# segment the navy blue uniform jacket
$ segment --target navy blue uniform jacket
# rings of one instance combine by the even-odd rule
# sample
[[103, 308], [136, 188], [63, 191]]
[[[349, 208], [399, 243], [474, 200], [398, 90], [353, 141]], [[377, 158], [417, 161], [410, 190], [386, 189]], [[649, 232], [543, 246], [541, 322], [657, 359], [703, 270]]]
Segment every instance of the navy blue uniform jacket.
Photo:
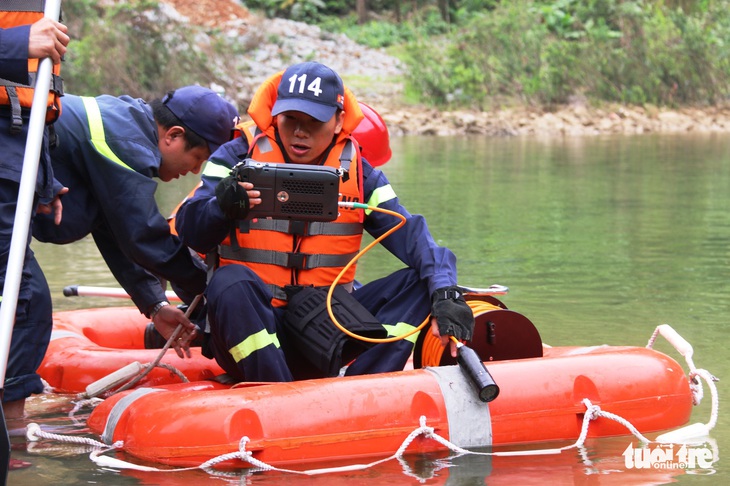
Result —
[[59, 138], [58, 146], [50, 152], [55, 177], [70, 190], [62, 199], [63, 215], [61, 226], [54, 225], [51, 216], [37, 215], [32, 235], [41, 241], [62, 244], [73, 242], [91, 234], [109, 268], [140, 310], [146, 314], [154, 304], [165, 299], [164, 291], [157, 277], [172, 281], [184, 300], [203, 292], [207, 274], [195, 261], [190, 251], [173, 235], [154, 198], [161, 155], [158, 148], [158, 131], [151, 109], [145, 101], [126, 96], [116, 97], [105, 95], [85, 100], [92, 106], [98, 105], [98, 115], [87, 111], [83, 98], [67, 94], [63, 99], [63, 111], [55, 126]]

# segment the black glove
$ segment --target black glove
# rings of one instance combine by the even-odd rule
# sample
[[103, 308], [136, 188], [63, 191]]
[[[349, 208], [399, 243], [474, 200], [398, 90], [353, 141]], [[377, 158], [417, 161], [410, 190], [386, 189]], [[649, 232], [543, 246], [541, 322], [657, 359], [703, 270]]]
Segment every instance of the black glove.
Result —
[[228, 219], [238, 220], [247, 218], [250, 204], [248, 195], [246, 190], [238, 184], [238, 179], [232, 175], [222, 179], [216, 187], [215, 192], [217, 201], [222, 211]]
[[437, 319], [439, 331], [442, 336], [451, 335], [460, 340], [468, 341], [472, 338], [475, 322], [473, 312], [466, 302], [463, 296], [463, 290], [457, 286], [451, 286], [438, 289], [431, 295], [432, 307], [431, 315]]

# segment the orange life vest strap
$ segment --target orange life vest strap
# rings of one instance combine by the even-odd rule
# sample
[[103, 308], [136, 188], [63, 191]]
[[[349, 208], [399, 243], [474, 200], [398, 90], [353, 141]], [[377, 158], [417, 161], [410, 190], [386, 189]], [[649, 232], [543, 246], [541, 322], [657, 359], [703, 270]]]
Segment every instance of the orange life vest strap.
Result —
[[271, 250], [257, 249], [236, 247], [225, 245], [220, 245], [219, 252], [220, 257], [232, 260], [251, 263], [257, 263], [273, 265], [289, 268], [295, 268], [301, 270], [305, 270], [322, 267], [344, 267], [353, 258], [357, 255], [357, 252], [346, 254], [307, 254], [299, 252], [282, 252]]
[[259, 219], [255, 222], [250, 223], [249, 229], [253, 229], [267, 231], [274, 231], [289, 234], [294, 234], [302, 236], [311, 236], [322, 235], [337, 236], [358, 235], [362, 234], [363, 229], [363, 225], [359, 223], [342, 223], [320, 222], [307, 222], [292, 220], [277, 220], [276, 219]]
[[[32, 106], [39, 59], [28, 59], [28, 66], [29, 80], [28, 84], [14, 82], [0, 77], [0, 107], [9, 107], [10, 114], [12, 121], [10, 128], [11, 133], [16, 134], [22, 129], [23, 123], [22, 115], [24, 109], [29, 110]], [[44, 16], [45, 0], [4, 0], [0, 6], [0, 12], [6, 13], [0, 17], [0, 28], [9, 28], [32, 24]], [[61, 108], [60, 98], [63, 94], [63, 83], [60, 73], [60, 64], [54, 64], [52, 72], [51, 84], [47, 101], [46, 124], [52, 123], [60, 116]]]

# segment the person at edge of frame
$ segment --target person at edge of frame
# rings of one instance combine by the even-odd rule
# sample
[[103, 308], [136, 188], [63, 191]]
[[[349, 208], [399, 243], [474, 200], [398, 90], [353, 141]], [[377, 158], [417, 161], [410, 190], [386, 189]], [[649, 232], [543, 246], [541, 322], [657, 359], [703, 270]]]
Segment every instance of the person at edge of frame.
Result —
[[[5, 10], [0, 6], [0, 88], [4, 93], [4, 103], [0, 103], [0, 145], [4, 149], [0, 160], [0, 287], [4, 286], [17, 205], [28, 130], [31, 103], [16, 104], [20, 111], [16, 118], [11, 100], [19, 90], [27, 89], [28, 97], [32, 102], [31, 76], [40, 59], [51, 58], [56, 69], [60, 64], [70, 40], [65, 24], [43, 17], [43, 11], [30, 13], [38, 20], [29, 20], [27, 24], [12, 25], [20, 20], [18, 13]], [[11, 424], [24, 416], [26, 399], [34, 394], [43, 392], [43, 385], [37, 371], [46, 351], [52, 327], [52, 307], [50, 291], [44, 275], [31, 249], [29, 237], [26, 247], [23, 267], [2, 395], [3, 414]], [[67, 192], [54, 178], [48, 154], [48, 128], [43, 135], [34, 200], [35, 211], [50, 213], [50, 219], [55, 223], [60, 223], [62, 215], [62, 204], [56, 195]], [[10, 458], [9, 470], [31, 466], [28, 462]], [[57, 111], [61, 106], [49, 107]]]

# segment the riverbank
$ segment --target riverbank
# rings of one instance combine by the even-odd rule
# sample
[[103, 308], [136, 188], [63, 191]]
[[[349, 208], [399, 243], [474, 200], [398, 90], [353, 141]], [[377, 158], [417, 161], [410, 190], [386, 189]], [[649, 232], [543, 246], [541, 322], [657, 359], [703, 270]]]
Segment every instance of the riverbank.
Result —
[[511, 108], [488, 112], [468, 111], [441, 111], [420, 107], [400, 108], [378, 107], [393, 136], [412, 134], [443, 136], [457, 135], [514, 136], [525, 135], [548, 136], [586, 136], [608, 134], [689, 133], [730, 133], [730, 107], [686, 108], [674, 110], [645, 107], [612, 106], [603, 108], [595, 108], [582, 105], [562, 106], [550, 112], [527, 108]]
[[[209, 48], [210, 59], [220, 73], [219, 84], [227, 97], [238, 104], [240, 111], [244, 111], [259, 84], [269, 76], [293, 63], [316, 60], [335, 69], [360, 100], [372, 105], [384, 117], [392, 136], [417, 135], [449, 136], [458, 135], [509, 136], [529, 135], [542, 136], [585, 136], [606, 134], [683, 133], [730, 132], [730, 106], [719, 107], [668, 109], [649, 106], [637, 107], [615, 105], [594, 107], [582, 101], [550, 110], [527, 107], [512, 107], [489, 111], [465, 110], [438, 110], [422, 105], [409, 104], [404, 101], [403, 88], [404, 69], [400, 61], [381, 49], [372, 49], [358, 44], [341, 34], [326, 32], [315, 26], [278, 18], [264, 18], [249, 11], [237, 0], [162, 0], [168, 7], [166, 18], [200, 29], [201, 35], [209, 37], [208, 46], [223, 41], [232, 45], [222, 58]], [[237, 50], [233, 46], [247, 46]]]

